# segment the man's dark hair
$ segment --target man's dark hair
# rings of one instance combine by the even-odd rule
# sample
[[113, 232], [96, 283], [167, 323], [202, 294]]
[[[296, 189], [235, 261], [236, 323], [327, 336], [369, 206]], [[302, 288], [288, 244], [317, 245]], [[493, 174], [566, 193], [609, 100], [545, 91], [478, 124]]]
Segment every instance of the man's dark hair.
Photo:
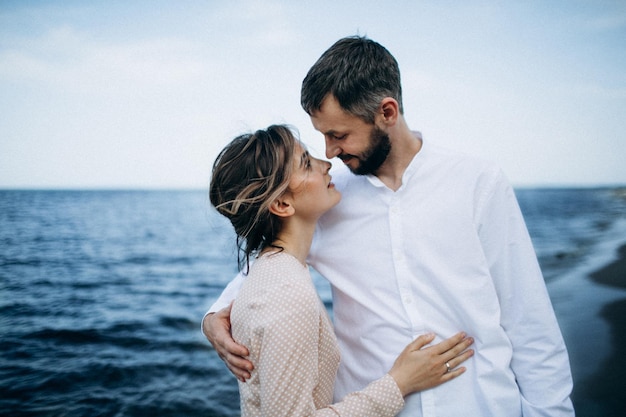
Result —
[[386, 97], [392, 97], [398, 102], [400, 114], [403, 113], [401, 84], [399, 67], [396, 60], [386, 48], [374, 41], [365, 37], [353, 36], [341, 39], [324, 52], [315, 64], [310, 69], [303, 81], [301, 92], [301, 105], [309, 115], [320, 109], [323, 101], [329, 94], [333, 95], [344, 110], [368, 123], [373, 123], [381, 101]]

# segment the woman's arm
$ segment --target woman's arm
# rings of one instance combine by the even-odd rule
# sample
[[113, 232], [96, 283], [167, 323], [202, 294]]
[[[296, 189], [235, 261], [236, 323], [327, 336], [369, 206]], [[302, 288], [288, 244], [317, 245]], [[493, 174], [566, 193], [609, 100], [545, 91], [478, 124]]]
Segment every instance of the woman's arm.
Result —
[[[336, 368], [332, 367], [328, 386], [323, 386], [327, 363], [320, 362], [320, 351], [328, 350], [320, 336], [324, 330], [320, 328], [320, 304], [312, 285], [307, 291], [284, 288], [269, 293], [280, 294], [281, 301], [272, 306], [265, 304], [259, 310], [260, 302], [250, 303], [250, 312], [257, 321], [253, 328], [247, 330], [250, 339], [246, 343], [251, 351], [251, 356], [256, 368], [247, 384], [259, 384], [261, 415], [319, 416], [395, 416], [404, 405], [403, 396], [416, 391], [434, 387], [462, 374], [465, 369], [457, 366], [472, 355], [473, 351], [466, 349], [474, 341], [460, 333], [436, 345], [427, 347], [435, 335], [422, 335], [406, 347], [388, 374], [370, 384], [363, 390], [349, 394], [340, 402], [331, 404], [333, 382]], [[446, 363], [454, 370], [449, 372]], [[325, 391], [326, 397], [321, 401]]]

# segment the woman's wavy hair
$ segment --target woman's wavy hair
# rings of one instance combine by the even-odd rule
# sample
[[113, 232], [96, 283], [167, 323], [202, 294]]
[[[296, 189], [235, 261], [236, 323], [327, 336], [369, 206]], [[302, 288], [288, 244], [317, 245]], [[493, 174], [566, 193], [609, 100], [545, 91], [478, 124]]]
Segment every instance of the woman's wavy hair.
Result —
[[233, 226], [237, 235], [238, 264], [241, 271], [245, 264], [247, 273], [250, 258], [272, 244], [280, 231], [281, 225], [280, 219], [268, 210], [272, 202], [287, 190], [292, 171], [294, 152], [297, 140], [290, 127], [283, 125], [273, 125], [264, 130], [258, 130], [254, 133], [241, 135], [232, 140], [220, 153], [213, 164], [209, 195], [211, 204], [216, 208], [218, 212], [228, 218]]

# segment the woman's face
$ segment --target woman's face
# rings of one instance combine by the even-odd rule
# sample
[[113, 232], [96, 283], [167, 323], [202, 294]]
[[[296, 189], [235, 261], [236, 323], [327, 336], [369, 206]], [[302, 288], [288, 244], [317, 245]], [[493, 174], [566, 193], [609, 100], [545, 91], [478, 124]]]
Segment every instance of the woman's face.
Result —
[[292, 177], [291, 175], [288, 191], [291, 195], [293, 199], [293, 203], [296, 210], [296, 215], [306, 218], [316, 220], [325, 212], [337, 204], [341, 200], [341, 195], [332, 182], [329, 173], [331, 163], [312, 157], [306, 149], [299, 143], [297, 143], [294, 152]]

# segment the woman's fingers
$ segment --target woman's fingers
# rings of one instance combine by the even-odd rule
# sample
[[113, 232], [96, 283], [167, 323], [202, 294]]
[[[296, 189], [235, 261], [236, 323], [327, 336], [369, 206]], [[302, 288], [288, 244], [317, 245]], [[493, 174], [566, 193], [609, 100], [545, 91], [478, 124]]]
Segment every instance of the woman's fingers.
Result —
[[408, 345], [404, 350], [415, 351], [422, 350], [429, 351], [435, 363], [442, 363], [445, 371], [449, 368], [445, 364], [449, 365], [450, 373], [457, 370], [457, 367], [468, 359], [473, 356], [475, 350], [468, 349], [474, 342], [474, 338], [467, 336], [465, 332], [459, 332], [453, 336], [439, 343], [432, 346], [426, 347], [435, 337], [435, 333], [430, 333], [421, 335]]
[[466, 332], [459, 332], [453, 336], [431, 347], [439, 354], [442, 354], [454, 348], [459, 346], [459, 344], [463, 344], [463, 342], [467, 337]]
[[[474, 343], [474, 339], [471, 337], [467, 337], [447, 351], [443, 353], [444, 359], [453, 360], [454, 358], [464, 354], [470, 346]], [[464, 359], [465, 360], [468, 358]]]
[[[474, 355], [474, 349], [467, 349], [461, 353], [447, 360], [444, 364], [447, 363], [448, 365], [445, 370], [450, 373], [459, 369], [465, 370], [465, 368], [456, 368], [461, 364]], [[448, 368], [451, 371], [447, 371]]]
[[474, 341], [473, 337], [465, 337], [465, 338], [451, 348], [448, 352], [449, 352], [455, 355], [460, 353], [464, 350], [469, 346], [474, 343]]
[[[452, 379], [465, 371], [464, 367], [458, 369], [458, 366], [474, 355], [474, 350], [468, 348], [474, 343], [474, 338], [467, 336], [465, 332], [459, 332], [451, 337], [435, 345], [425, 348], [425, 350], [430, 350], [439, 358], [434, 360], [440, 363], [444, 374], [448, 374], [444, 380]], [[419, 343], [424, 346], [423, 342], [427, 340], [432, 340], [432, 338], [422, 339], [418, 338], [414, 343]]]
[[408, 349], [412, 351], [419, 350], [421, 349], [429, 343], [435, 338], [435, 334], [433, 333], [428, 333], [419, 336], [412, 342], [407, 346]]

